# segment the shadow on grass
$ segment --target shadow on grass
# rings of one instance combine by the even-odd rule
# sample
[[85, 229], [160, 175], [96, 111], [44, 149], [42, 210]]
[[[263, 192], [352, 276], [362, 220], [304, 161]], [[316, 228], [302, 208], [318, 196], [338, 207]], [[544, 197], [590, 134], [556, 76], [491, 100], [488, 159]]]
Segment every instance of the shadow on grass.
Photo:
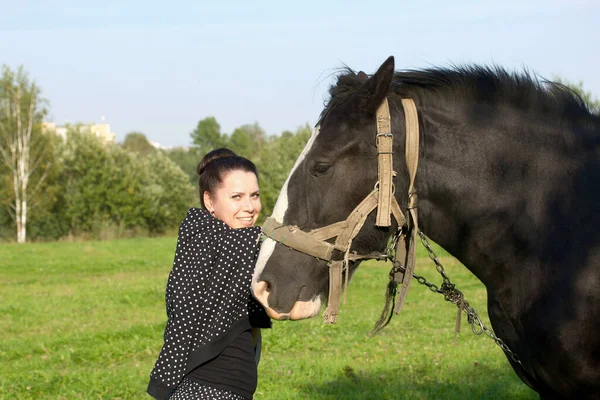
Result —
[[538, 395], [515, 376], [508, 375], [506, 370], [501, 368], [497, 369], [483, 366], [468, 368], [462, 371], [455, 371], [455, 379], [451, 381], [441, 381], [426, 375], [419, 376], [417, 371], [400, 368], [371, 373], [356, 372], [351, 366], [345, 366], [335, 379], [322, 382], [308, 382], [298, 385], [298, 398], [321, 400], [343, 399], [348, 400], [385, 399], [539, 399]]

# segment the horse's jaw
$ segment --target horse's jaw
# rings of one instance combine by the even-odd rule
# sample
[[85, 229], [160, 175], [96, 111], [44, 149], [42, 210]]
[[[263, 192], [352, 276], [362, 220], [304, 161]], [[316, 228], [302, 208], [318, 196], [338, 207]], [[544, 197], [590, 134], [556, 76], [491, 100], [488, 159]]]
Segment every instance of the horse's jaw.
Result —
[[312, 318], [318, 315], [321, 307], [321, 301], [319, 296], [309, 301], [296, 301], [290, 311], [286, 313], [279, 313], [269, 306], [268, 301], [269, 291], [267, 282], [263, 281], [252, 281], [252, 291], [254, 296], [262, 305], [270, 318], [277, 320], [299, 320]]

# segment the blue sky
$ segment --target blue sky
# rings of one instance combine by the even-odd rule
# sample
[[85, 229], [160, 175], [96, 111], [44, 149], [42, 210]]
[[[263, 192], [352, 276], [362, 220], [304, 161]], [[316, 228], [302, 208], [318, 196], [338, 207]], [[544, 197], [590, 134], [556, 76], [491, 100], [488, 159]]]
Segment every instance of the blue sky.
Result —
[[270, 135], [292, 130], [305, 123], [313, 124], [321, 110], [336, 69], [344, 65], [371, 73], [390, 55], [394, 55], [397, 69], [473, 63], [500, 65], [512, 70], [527, 68], [547, 78], [557, 75], [572, 81], [583, 81], [585, 88], [600, 98], [600, 2], [594, 0], [418, 1], [264, 1], [114, 1], [92, 2], [59, 0], [11, 2], [0, 0], [0, 63], [14, 68], [22, 64], [39, 85], [50, 104], [49, 119], [61, 124], [66, 121], [97, 122], [104, 116], [120, 142], [129, 131], [142, 131], [152, 141], [171, 146], [190, 144], [189, 134], [200, 119], [213, 115], [227, 134], [242, 124], [258, 122]]

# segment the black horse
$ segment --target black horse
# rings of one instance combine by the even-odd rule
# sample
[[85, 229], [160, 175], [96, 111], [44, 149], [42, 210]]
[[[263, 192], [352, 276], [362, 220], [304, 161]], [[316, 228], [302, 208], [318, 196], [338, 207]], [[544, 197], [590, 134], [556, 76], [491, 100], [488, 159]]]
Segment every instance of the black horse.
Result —
[[[390, 105], [394, 143], [395, 196], [406, 215], [408, 174], [404, 159], [404, 112], [400, 99], [413, 98], [418, 110], [421, 143], [416, 183], [420, 229], [472, 271], [487, 287], [489, 316], [495, 333], [520, 357], [521, 365], [508, 358], [519, 377], [544, 398], [600, 398], [600, 116], [593, 114], [579, 97], [563, 85], [540, 81], [530, 73], [514, 74], [497, 67], [463, 67], [395, 72], [392, 56], [371, 76], [346, 70], [330, 89], [330, 99], [310, 140], [285, 183], [272, 215], [278, 221], [308, 231], [345, 219], [355, 206], [371, 191], [377, 179], [375, 110], [387, 96]], [[329, 285], [328, 268], [324, 262], [267, 239], [263, 244], [253, 281], [253, 292], [275, 319], [300, 319], [316, 316]], [[353, 242], [352, 249], [362, 253], [383, 249], [395, 226], [377, 229], [373, 212]], [[351, 264], [350, 272], [357, 268], [358, 262]]]

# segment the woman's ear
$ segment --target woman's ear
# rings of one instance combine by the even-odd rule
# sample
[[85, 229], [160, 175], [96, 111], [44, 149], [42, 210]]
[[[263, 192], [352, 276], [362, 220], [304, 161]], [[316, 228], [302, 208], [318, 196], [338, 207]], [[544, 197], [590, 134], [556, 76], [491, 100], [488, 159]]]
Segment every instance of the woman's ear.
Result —
[[212, 199], [208, 191], [205, 191], [203, 194], [203, 201], [206, 208], [210, 213], [213, 213], [214, 212], [214, 208]]

